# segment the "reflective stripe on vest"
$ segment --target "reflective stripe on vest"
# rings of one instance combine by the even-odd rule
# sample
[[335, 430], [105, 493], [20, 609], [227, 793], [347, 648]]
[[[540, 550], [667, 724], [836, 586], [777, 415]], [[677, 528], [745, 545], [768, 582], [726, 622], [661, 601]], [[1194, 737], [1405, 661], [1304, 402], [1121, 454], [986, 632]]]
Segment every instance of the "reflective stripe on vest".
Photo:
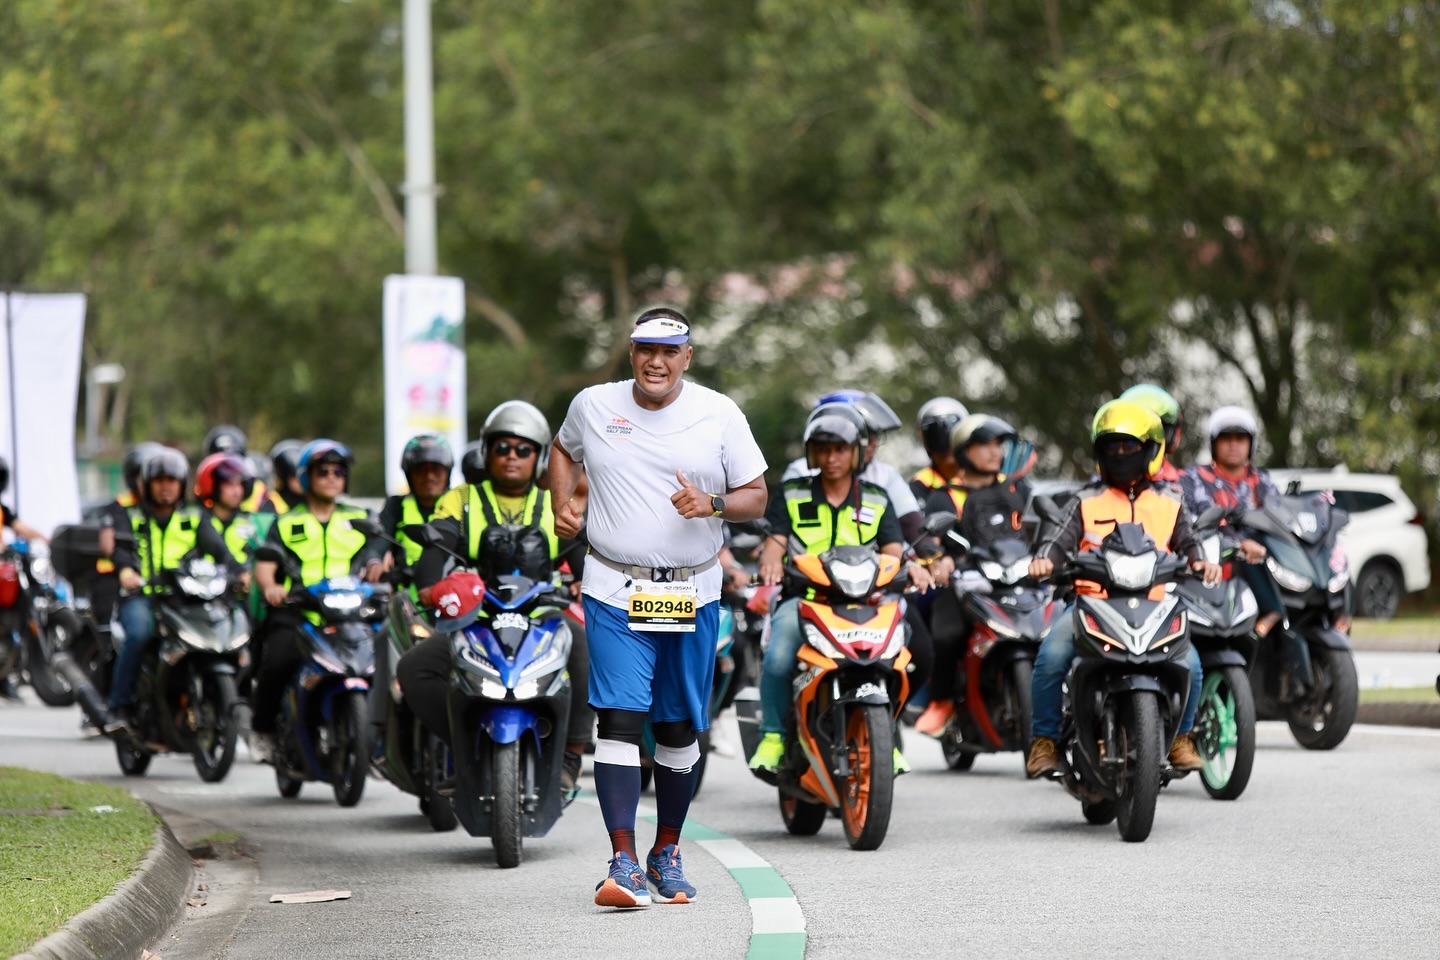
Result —
[[322, 524], [307, 507], [297, 507], [275, 521], [279, 525], [281, 541], [301, 562], [300, 578], [303, 586], [310, 586], [326, 579], [351, 575], [354, 559], [367, 542], [366, 535], [351, 528], [349, 520], [367, 518], [367, 511], [355, 507], [337, 506], [327, 524]]
[[[498, 522], [500, 512], [491, 481], [485, 480], [479, 485], [470, 485], [464, 521], [468, 529], [468, 556], [473, 559], [478, 558], [482, 536], [485, 528], [492, 522]], [[550, 549], [551, 560], [559, 555], [559, 540], [555, 530], [554, 516], [549, 495], [537, 486], [532, 485], [526, 496], [522, 512], [526, 526], [538, 526], [545, 533]]]
[[148, 594], [162, 589], [158, 576], [162, 571], [174, 569], [196, 546], [198, 533], [202, 518], [198, 510], [192, 507], [178, 509], [172, 513], [167, 523], [163, 524], [140, 507], [131, 507], [128, 512], [135, 537], [139, 568], [138, 572], [147, 582], [142, 591]]
[[814, 498], [811, 478], [807, 477], [794, 486], [787, 485], [783, 491], [792, 534], [804, 544], [806, 553], [819, 554], [835, 546], [856, 546], [871, 543], [876, 540], [882, 516], [889, 507], [889, 501], [882, 491], [861, 485], [859, 509], [855, 509], [852, 496], [840, 508], [832, 507], [828, 500]]
[[952, 502], [957, 519], [962, 515], [964, 506], [968, 498], [969, 490], [963, 486], [947, 485], [945, 489]]
[[940, 489], [946, 486], [949, 481], [931, 466], [926, 466], [915, 473], [911, 480], [921, 484], [926, 488], [932, 490]]

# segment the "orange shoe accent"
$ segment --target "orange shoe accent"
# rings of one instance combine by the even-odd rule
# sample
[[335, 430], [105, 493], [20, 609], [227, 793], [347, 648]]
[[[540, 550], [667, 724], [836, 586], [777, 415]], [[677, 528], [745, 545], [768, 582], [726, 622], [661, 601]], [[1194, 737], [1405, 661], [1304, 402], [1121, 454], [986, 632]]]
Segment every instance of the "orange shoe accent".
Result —
[[597, 891], [594, 899], [595, 905], [618, 908], [633, 908], [641, 905], [632, 894], [622, 888], [611, 879], [606, 879]]
[[954, 714], [954, 709], [952, 703], [948, 701], [940, 702], [932, 701], [914, 723], [917, 732], [933, 737], [938, 737], [943, 734], [950, 720]]
[[688, 904], [690, 901], [685, 893], [680, 892], [671, 900], [667, 902], [671, 904]]

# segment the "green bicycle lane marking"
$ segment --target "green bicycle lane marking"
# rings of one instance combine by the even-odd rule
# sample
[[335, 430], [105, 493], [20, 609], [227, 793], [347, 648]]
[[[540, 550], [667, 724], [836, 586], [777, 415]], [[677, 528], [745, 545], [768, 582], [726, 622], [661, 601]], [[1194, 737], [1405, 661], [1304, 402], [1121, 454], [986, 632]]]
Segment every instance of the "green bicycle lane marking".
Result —
[[[770, 863], [741, 841], [690, 819], [682, 829], [682, 837], [698, 846], [724, 866], [739, 887], [751, 912], [752, 929], [745, 960], [802, 960], [807, 945], [806, 922], [797, 897], [782, 876]], [[640, 818], [654, 824], [657, 818], [642, 803]], [[599, 806], [592, 791], [582, 791], [580, 800]]]

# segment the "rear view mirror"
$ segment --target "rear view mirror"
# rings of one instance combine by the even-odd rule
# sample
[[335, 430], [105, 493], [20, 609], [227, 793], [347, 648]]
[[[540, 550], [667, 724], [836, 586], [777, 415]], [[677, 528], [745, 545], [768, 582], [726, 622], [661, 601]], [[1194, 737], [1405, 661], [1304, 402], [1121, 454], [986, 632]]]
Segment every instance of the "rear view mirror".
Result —
[[923, 522], [923, 528], [927, 533], [939, 537], [944, 535], [953, 529], [958, 519], [955, 514], [945, 511], [939, 511], [926, 515]]
[[354, 519], [349, 522], [351, 528], [364, 534], [369, 537], [383, 537], [384, 533], [383, 529], [377, 521], [367, 518]]
[[1036, 513], [1043, 521], [1054, 524], [1061, 524], [1064, 519], [1063, 513], [1053, 499], [1046, 495], [1037, 495], [1032, 502]]
[[401, 528], [407, 537], [417, 542], [431, 546], [436, 546], [442, 544], [442, 539], [438, 530], [432, 524], [427, 523], [423, 524], [412, 524], [406, 525]]

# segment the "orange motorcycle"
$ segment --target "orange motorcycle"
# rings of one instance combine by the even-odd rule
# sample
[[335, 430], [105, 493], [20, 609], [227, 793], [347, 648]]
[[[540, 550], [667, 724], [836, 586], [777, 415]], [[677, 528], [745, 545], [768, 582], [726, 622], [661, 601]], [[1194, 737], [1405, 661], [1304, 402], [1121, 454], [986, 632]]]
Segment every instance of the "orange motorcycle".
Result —
[[[896, 594], [907, 582], [899, 560], [860, 546], [841, 546], [818, 555], [798, 554], [786, 566], [786, 577], [805, 587], [799, 607], [802, 637], [793, 689], [793, 706], [786, 724], [784, 758], [775, 771], [755, 771], [757, 775], [778, 787], [782, 817], [790, 834], [815, 835], [832, 809], [840, 815], [851, 848], [871, 851], [881, 845], [888, 830], [893, 794], [894, 722], [910, 691], [906, 669], [910, 660], [904, 603]], [[760, 737], [756, 723], [741, 722], [747, 756], [754, 753]]]

